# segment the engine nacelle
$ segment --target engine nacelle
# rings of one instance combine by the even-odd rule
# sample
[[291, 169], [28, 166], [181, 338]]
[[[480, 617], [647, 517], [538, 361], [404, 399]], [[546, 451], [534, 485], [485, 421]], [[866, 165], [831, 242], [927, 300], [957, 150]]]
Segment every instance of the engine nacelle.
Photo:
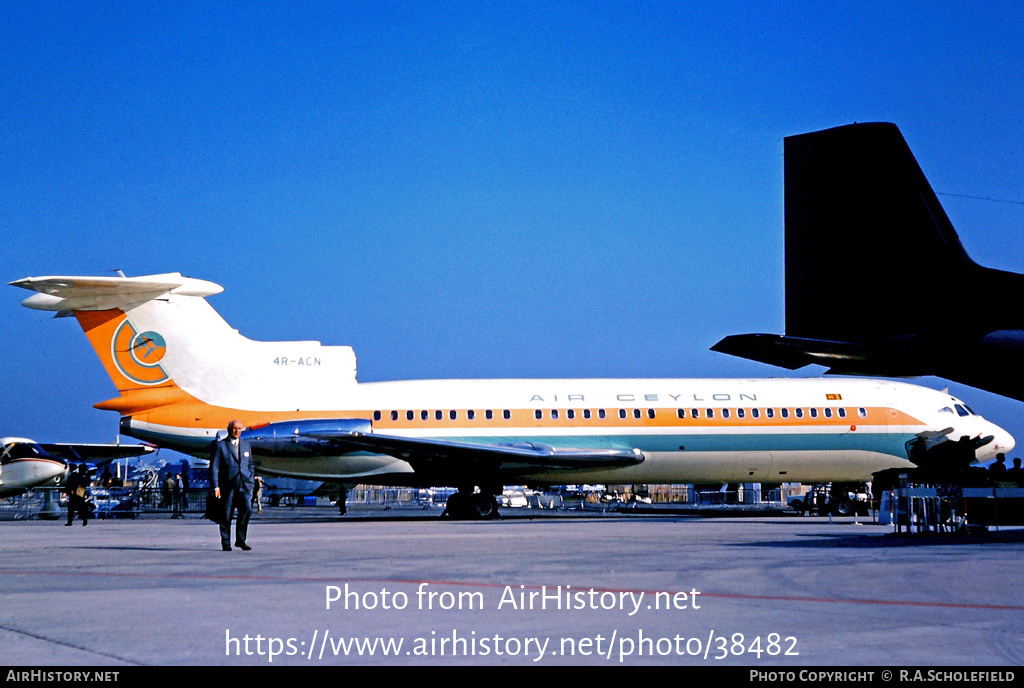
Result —
[[[244, 430], [241, 436], [249, 441], [255, 453], [283, 457], [300, 457], [312, 455], [322, 455], [325, 446], [339, 447], [339, 453], [344, 453], [344, 436], [350, 433], [359, 433], [368, 434], [372, 432], [372, 421], [365, 419], [307, 419], [305, 420], [283, 421], [257, 426]], [[354, 447], [352, 451], [362, 451]]]

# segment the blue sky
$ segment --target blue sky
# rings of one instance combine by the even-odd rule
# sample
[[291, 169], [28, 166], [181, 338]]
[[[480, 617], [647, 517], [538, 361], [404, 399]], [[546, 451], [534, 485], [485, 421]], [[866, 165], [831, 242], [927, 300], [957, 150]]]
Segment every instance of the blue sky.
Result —
[[[362, 381], [416, 378], [778, 376], [786, 371], [708, 351], [727, 333], [783, 332], [783, 137], [856, 121], [897, 122], [936, 191], [1017, 201], [1003, 203], [939, 196], [969, 253], [983, 265], [1024, 272], [1024, 14], [1014, 2], [861, 2], [843, 3], [360, 3], [6, 3], [0, 13], [0, 244], [4, 282], [32, 275], [182, 272], [226, 287], [209, 301], [245, 336], [262, 340], [312, 339], [355, 347]], [[90, 406], [117, 394], [76, 324], [19, 307], [27, 292], [8, 287], [0, 305], [3, 414], [0, 433], [54, 441], [111, 441], [117, 433], [117, 416]], [[1024, 441], [1021, 404], [951, 383], [950, 390]], [[906, 303], [956, 320], [935, 301]]]

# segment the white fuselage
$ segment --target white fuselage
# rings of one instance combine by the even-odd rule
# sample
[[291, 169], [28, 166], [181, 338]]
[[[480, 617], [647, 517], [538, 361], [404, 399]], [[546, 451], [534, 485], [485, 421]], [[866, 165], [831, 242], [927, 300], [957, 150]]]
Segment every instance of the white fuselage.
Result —
[[[230, 409], [245, 425], [309, 418], [366, 418], [380, 434], [490, 445], [532, 441], [563, 449], [640, 449], [646, 460], [635, 466], [606, 469], [568, 470], [538, 470], [523, 476], [524, 480], [549, 484], [584, 481], [625, 483], [806, 482], [870, 480], [872, 473], [889, 468], [912, 468], [905, 444], [922, 433], [950, 429], [950, 438], [993, 436], [978, 452], [979, 461], [1014, 447], [1010, 434], [973, 413], [962, 416], [941, 411], [961, 403], [946, 394], [907, 384], [865, 379], [800, 379], [453, 380], [364, 383], [347, 386], [339, 398], [321, 408], [281, 410]], [[418, 484], [420, 480], [408, 462], [388, 456], [356, 453], [332, 456], [257, 456], [259, 469], [272, 474], [321, 479], [376, 480], [398, 484]], [[139, 418], [122, 425], [127, 434], [201, 455], [221, 427], [175, 428]]]
[[44, 485], [54, 485], [60, 482], [68, 471], [65, 462], [48, 455], [32, 440], [21, 438], [1, 438], [0, 442], [3, 446], [3, 457], [0, 461], [0, 496], [20, 492], [27, 489]]

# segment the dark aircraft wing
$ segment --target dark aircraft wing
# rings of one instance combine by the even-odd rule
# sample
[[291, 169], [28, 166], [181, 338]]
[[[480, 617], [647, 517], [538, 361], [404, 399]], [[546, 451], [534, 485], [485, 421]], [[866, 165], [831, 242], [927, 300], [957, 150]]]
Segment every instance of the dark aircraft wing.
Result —
[[812, 364], [829, 367], [828, 373], [891, 377], [913, 377], [930, 373], [921, 366], [922, 361], [914, 357], [912, 350], [904, 350], [898, 346], [886, 346], [805, 338], [771, 334], [745, 334], [728, 336], [712, 346], [711, 350], [794, 370]]
[[70, 443], [38, 444], [49, 454], [69, 462], [87, 462], [101, 466], [114, 460], [141, 456], [155, 451], [154, 447], [146, 445], [92, 444]]

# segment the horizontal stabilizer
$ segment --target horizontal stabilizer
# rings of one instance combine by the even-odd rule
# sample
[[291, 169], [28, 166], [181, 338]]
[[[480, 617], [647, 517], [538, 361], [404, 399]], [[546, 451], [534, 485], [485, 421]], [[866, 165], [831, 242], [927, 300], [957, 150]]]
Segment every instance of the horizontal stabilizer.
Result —
[[29, 277], [14, 281], [11, 285], [38, 292], [22, 302], [24, 306], [39, 310], [56, 311], [62, 313], [78, 311], [98, 311], [124, 307], [164, 297], [170, 294], [201, 297], [209, 296], [223, 291], [222, 287], [212, 282], [185, 277], [178, 273], [134, 277], [91, 277], [63, 276]]

